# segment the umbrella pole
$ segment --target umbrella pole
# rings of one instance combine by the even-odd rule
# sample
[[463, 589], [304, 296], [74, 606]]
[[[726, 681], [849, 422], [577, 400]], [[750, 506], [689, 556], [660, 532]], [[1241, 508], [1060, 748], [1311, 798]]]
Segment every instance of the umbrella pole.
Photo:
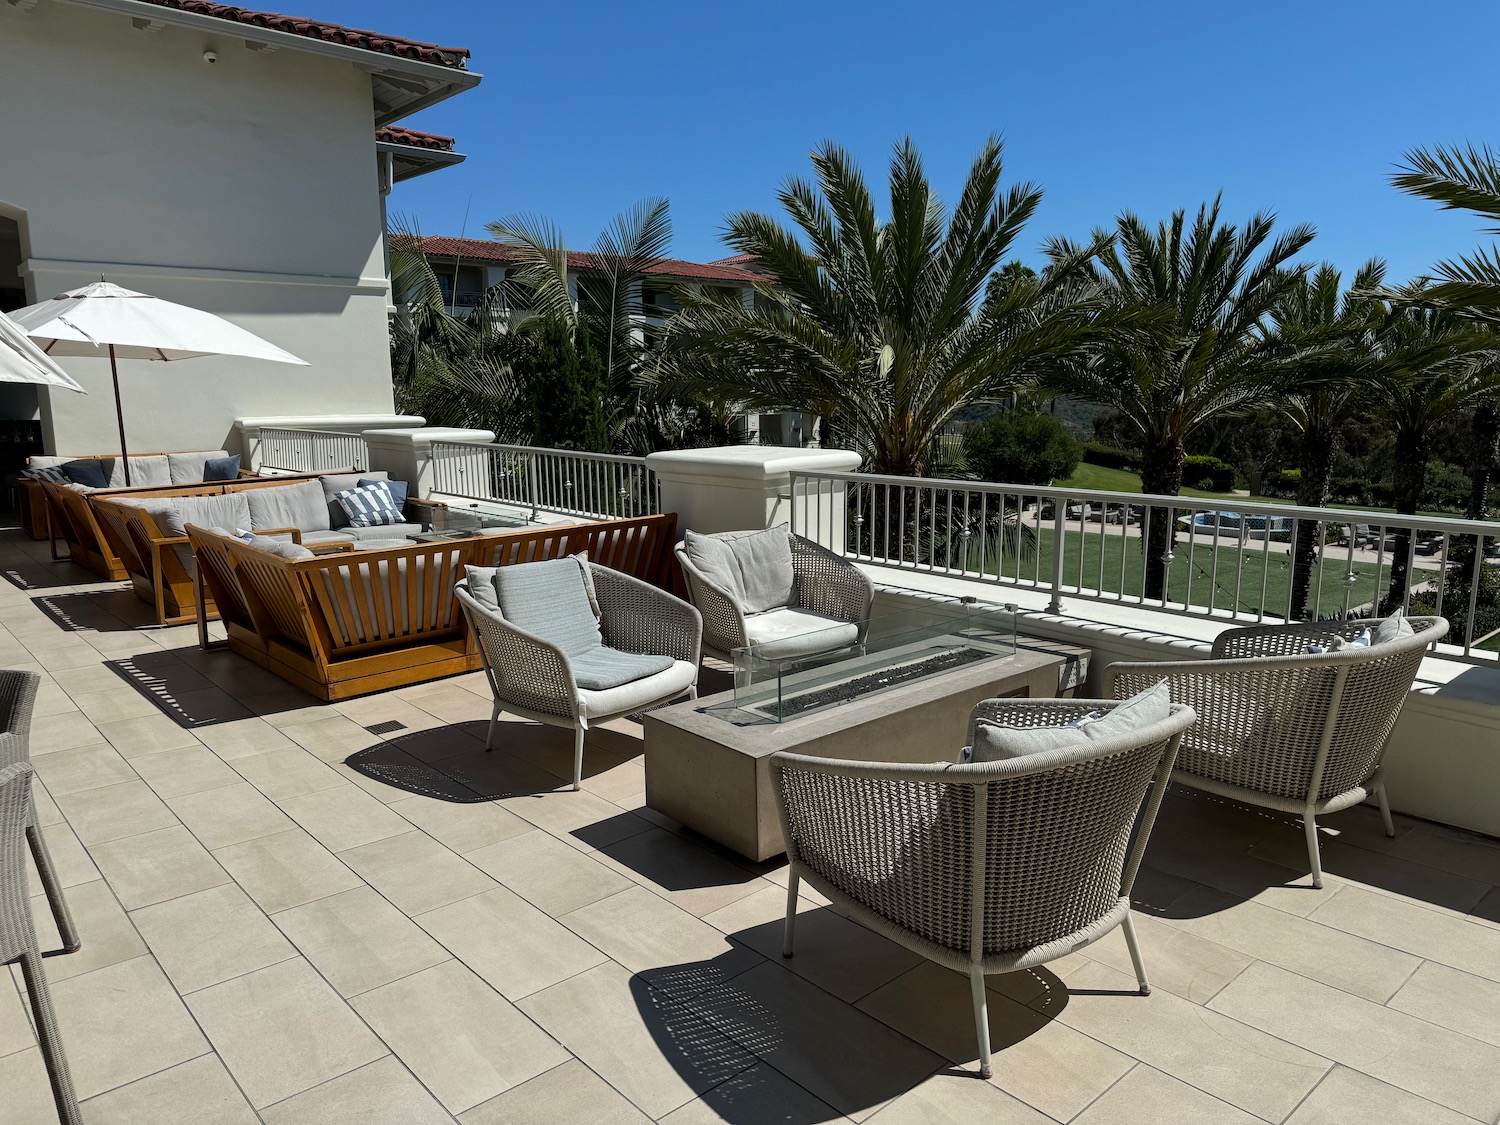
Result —
[[131, 487], [131, 477], [126, 446], [125, 428], [118, 377], [117, 364], [114, 345], [109, 344], [109, 353], [117, 418], [117, 422], [120, 445], [120, 453], [124, 468], [124, 478], [126, 487]]

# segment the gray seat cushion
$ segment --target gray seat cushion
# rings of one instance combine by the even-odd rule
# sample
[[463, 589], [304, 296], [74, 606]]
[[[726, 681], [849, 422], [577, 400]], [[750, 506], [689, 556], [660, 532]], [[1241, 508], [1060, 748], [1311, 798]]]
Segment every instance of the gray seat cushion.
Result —
[[787, 525], [783, 524], [766, 530], [703, 536], [690, 530], [685, 533], [683, 548], [690, 562], [714, 585], [731, 596], [745, 613], [758, 613], [792, 604], [795, 575], [792, 562], [791, 539]]
[[327, 530], [319, 531], [303, 532], [301, 538], [304, 545], [341, 542], [355, 542], [355, 538], [350, 532], [350, 528], [339, 531]]
[[570, 657], [602, 646], [602, 635], [586, 557], [569, 556], [564, 558], [495, 568], [492, 577], [498, 611], [508, 623], [555, 646]]
[[357, 541], [368, 539], [392, 539], [411, 538], [421, 533], [421, 525], [412, 523], [395, 524], [364, 527], [346, 526], [338, 529], [339, 532]]
[[388, 481], [388, 473], [384, 471], [356, 472], [328, 474], [318, 478], [327, 511], [328, 520], [327, 527], [334, 529], [343, 529], [349, 526], [348, 514], [336, 499], [337, 493], [357, 488], [361, 480], [370, 481]]
[[287, 539], [279, 538], [272, 538], [256, 535], [245, 541], [249, 547], [277, 557], [293, 561], [314, 558], [314, 553], [305, 547]]
[[224, 526], [238, 530], [251, 528], [251, 509], [243, 491], [230, 494], [174, 497], [164, 500], [169, 509], [164, 530], [175, 536], [185, 535], [187, 523], [202, 527]]
[[204, 467], [207, 460], [228, 457], [227, 450], [213, 450], [192, 452], [167, 454], [170, 479], [171, 484], [182, 484], [199, 483], [204, 480]]
[[672, 667], [674, 660], [664, 655], [629, 653], [602, 645], [579, 654], [569, 656], [568, 660], [577, 688], [595, 691], [603, 691], [615, 688], [655, 675]]
[[328, 507], [323, 496], [323, 490], [317, 481], [305, 481], [294, 484], [245, 489], [240, 493], [246, 496], [250, 506], [252, 530], [295, 527], [305, 532], [330, 530]]
[[836, 650], [855, 644], [859, 638], [858, 626], [821, 613], [803, 609], [783, 608], [745, 617], [746, 637], [759, 653], [769, 658], [789, 658]]
[[685, 693], [696, 680], [697, 670], [692, 664], [674, 659], [667, 669], [620, 686], [605, 690], [578, 689], [578, 700], [583, 716], [592, 719], [606, 716], [625, 714], [674, 698]]
[[976, 726], [970, 762], [977, 763], [991, 762], [1088, 743], [1141, 730], [1166, 720], [1170, 714], [1170, 697], [1167, 683], [1161, 682], [1119, 704], [1096, 719], [1077, 720], [1062, 727], [1030, 728], [1009, 727], [982, 720]]

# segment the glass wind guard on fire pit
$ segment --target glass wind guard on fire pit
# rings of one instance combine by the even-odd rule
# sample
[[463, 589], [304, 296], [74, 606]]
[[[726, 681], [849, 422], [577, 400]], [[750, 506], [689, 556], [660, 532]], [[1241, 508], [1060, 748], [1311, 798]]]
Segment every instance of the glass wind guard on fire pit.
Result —
[[921, 608], [874, 615], [864, 624], [838, 626], [734, 649], [735, 707], [781, 722], [974, 663], [1011, 657], [1016, 649], [1015, 615], [1011, 610], [992, 603], [935, 602]]

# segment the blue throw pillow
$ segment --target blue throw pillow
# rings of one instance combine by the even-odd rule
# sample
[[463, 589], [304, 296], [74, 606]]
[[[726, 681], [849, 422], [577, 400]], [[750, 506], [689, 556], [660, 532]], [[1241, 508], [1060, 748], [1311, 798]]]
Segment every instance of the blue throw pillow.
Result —
[[97, 459], [81, 459], [68, 462], [61, 466], [62, 472], [71, 482], [93, 488], [103, 489], [109, 487], [109, 475], [105, 467], [105, 462]]
[[387, 526], [404, 522], [404, 516], [395, 502], [387, 481], [382, 481], [336, 493], [335, 499], [349, 517], [350, 526], [355, 527]]
[[241, 456], [236, 454], [227, 457], [207, 459], [204, 463], [203, 482], [219, 481], [232, 481], [238, 478], [241, 462]]
[[407, 481], [393, 479], [384, 481], [377, 481], [362, 479], [358, 480], [358, 487], [366, 487], [376, 484], [384, 484], [389, 490], [397, 507], [403, 510], [408, 498], [409, 485]]

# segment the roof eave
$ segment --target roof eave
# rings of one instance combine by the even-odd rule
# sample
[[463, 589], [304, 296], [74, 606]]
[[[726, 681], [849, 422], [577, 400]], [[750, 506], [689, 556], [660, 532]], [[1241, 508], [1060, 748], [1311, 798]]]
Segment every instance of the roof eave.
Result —
[[[440, 150], [381, 141], [376, 142], [376, 151], [391, 153], [398, 165], [398, 170], [393, 179], [397, 184], [439, 169], [462, 163], [467, 155], [448, 150]], [[403, 161], [407, 166], [407, 170], [401, 172], [400, 165]]]
[[250, 47], [293, 50], [344, 61], [372, 74], [372, 89], [382, 75], [397, 80], [389, 84], [405, 90], [412, 95], [402, 101], [375, 105], [375, 127], [392, 123], [480, 84], [483, 75], [468, 70], [445, 66], [248, 24], [240, 24], [211, 16], [143, 3], [139, 0], [59, 0], [64, 3], [118, 13], [127, 17], [196, 30], [218, 39], [240, 40]]

